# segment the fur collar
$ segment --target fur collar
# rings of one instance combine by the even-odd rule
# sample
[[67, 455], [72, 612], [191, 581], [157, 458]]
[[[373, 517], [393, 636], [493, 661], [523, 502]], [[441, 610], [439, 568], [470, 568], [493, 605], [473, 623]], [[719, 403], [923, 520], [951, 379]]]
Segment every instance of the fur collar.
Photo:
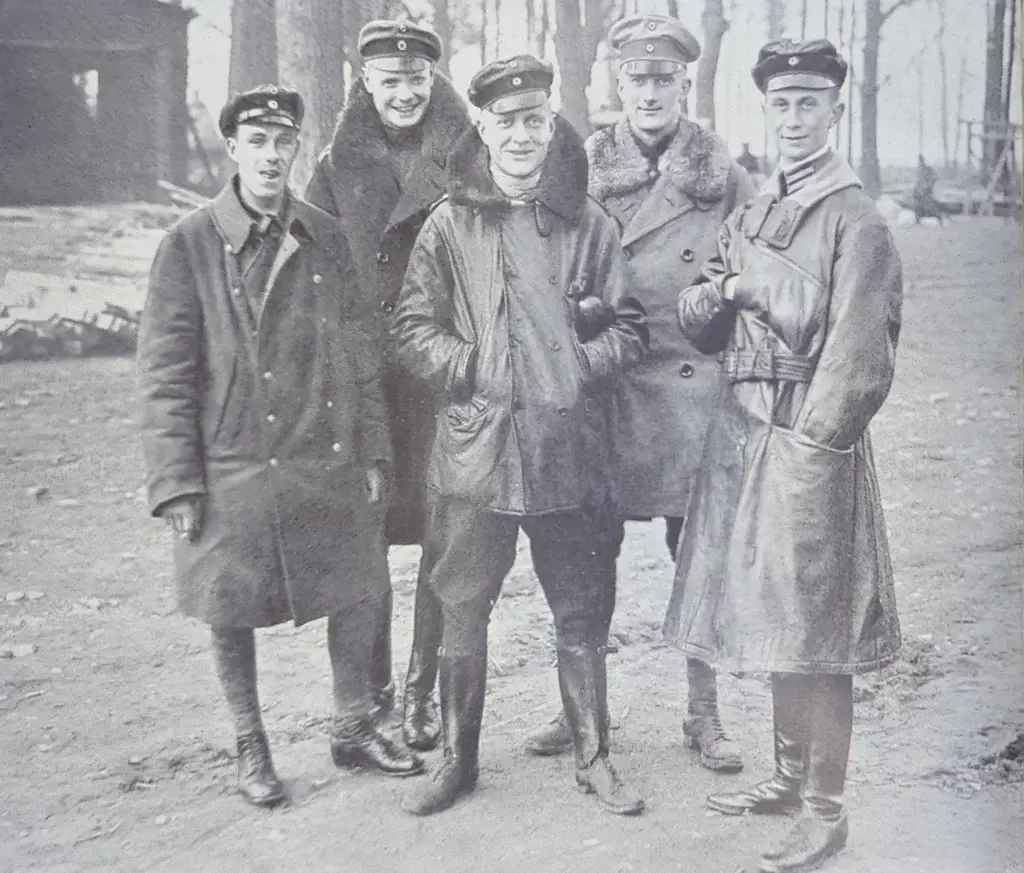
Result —
[[[720, 200], [726, 193], [733, 165], [733, 161], [723, 140], [715, 134], [684, 118], [677, 132], [658, 163], [659, 170], [683, 193], [696, 200], [711, 202]], [[597, 131], [587, 141], [586, 146], [591, 168], [591, 194], [601, 203], [609, 197], [630, 193], [650, 184], [648, 160], [641, 152], [629, 128], [627, 119], [623, 117], [612, 127]]]
[[[390, 148], [384, 132], [384, 128], [362, 79], [358, 77], [350, 89], [345, 108], [340, 115], [329, 149], [330, 159], [336, 172], [343, 172], [350, 177], [364, 173], [377, 171], [391, 160]], [[449, 152], [459, 137], [471, 123], [466, 106], [452, 84], [442, 75], [435, 72], [428, 109], [422, 122], [424, 133], [421, 152], [424, 157], [441, 167], [445, 166]]]
[[[582, 139], [569, 122], [556, 115], [554, 134], [541, 174], [536, 199], [551, 211], [564, 219], [575, 223], [581, 216], [587, 199], [588, 162]], [[501, 208], [509, 202], [493, 181], [489, 169], [489, 157], [487, 149], [474, 126], [463, 136], [451, 154], [449, 163], [448, 194], [452, 204], [473, 206], [480, 208]]]

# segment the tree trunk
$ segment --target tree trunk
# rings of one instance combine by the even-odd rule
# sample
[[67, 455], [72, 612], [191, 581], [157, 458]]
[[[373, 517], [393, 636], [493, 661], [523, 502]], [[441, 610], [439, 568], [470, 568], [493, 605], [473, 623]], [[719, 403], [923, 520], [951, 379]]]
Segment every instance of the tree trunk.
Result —
[[358, 53], [358, 35], [363, 25], [369, 21], [387, 17], [388, 7], [386, 0], [323, 0], [314, 0], [314, 2], [340, 7], [330, 14], [341, 23], [338, 38], [342, 44], [344, 60], [349, 62], [352, 78], [361, 74], [362, 63]]
[[449, 62], [452, 46], [452, 34], [453, 30], [449, 7], [449, 0], [433, 0], [434, 11], [432, 25], [441, 42], [442, 48], [442, 55], [437, 64], [437, 69], [447, 76], [450, 72]]
[[785, 33], [785, 0], [767, 0], [766, 9], [766, 15], [767, 37], [769, 41], [782, 39]]
[[880, 0], [864, 0], [865, 24], [861, 88], [861, 178], [865, 192], [876, 199], [881, 192], [881, 184], [877, 134], [878, 61], [883, 19]]
[[722, 41], [729, 25], [725, 17], [723, 0], [705, 0], [702, 16], [702, 23], [704, 38], [703, 50], [698, 65], [695, 84], [696, 96], [696, 121], [714, 131], [715, 121], [715, 107], [714, 94], [715, 80]]
[[951, 163], [949, 132], [949, 84], [947, 55], [945, 42], [946, 36], [946, 28], [948, 13], [947, 0], [938, 0], [938, 12], [940, 19], [940, 24], [937, 41], [937, 50], [940, 74], [940, 103], [941, 137], [943, 153], [944, 167], [948, 169]]
[[[1004, 55], [1005, 25], [1007, 6], [1006, 0], [991, 0], [989, 7], [993, 13], [989, 23], [985, 73], [984, 130], [987, 135], [991, 135], [1005, 120], [1003, 116]], [[983, 176], [986, 183], [1002, 150], [1002, 142], [995, 138], [986, 138], [984, 143]]]
[[808, 19], [808, 0], [802, 0], [801, 13], [801, 25], [800, 36], [801, 40], [805, 40], [806, 36]]
[[229, 94], [235, 94], [263, 84], [277, 83], [278, 77], [277, 48], [274, 0], [233, 0], [231, 11], [231, 37], [229, 71]]
[[303, 191], [311, 176], [317, 156], [330, 139], [337, 115], [344, 105], [344, 5], [331, 0], [277, 0], [277, 24], [280, 76], [282, 84], [297, 89], [304, 98], [306, 111], [303, 126], [303, 143], [293, 171], [293, 182], [297, 190]]
[[857, 30], [857, 0], [852, 0], [851, 9], [849, 42], [848, 89], [849, 97], [846, 110], [847, 118], [847, 160], [853, 166], [854, 98], [855, 85], [856, 83], [854, 49], [856, 44]]
[[[967, 55], [965, 51], [961, 56], [957, 83], [957, 93], [956, 114], [957, 124], [953, 148], [953, 165], [955, 169], [959, 163], [962, 122], [965, 93]], [[967, 153], [968, 152], [966, 165], [970, 167], [970, 130], [968, 129]]]
[[680, 13], [678, 0], [668, 0], [667, 7], [667, 12], [668, 16], [678, 20]]
[[[580, 0], [560, 0], [556, 3], [555, 36], [555, 50], [560, 76], [560, 114], [568, 120], [583, 137], [591, 132], [587, 91], [590, 81], [597, 48], [604, 31], [603, 3], [599, 0], [583, 0], [583, 9]], [[585, 11], [586, 19], [581, 15]]]

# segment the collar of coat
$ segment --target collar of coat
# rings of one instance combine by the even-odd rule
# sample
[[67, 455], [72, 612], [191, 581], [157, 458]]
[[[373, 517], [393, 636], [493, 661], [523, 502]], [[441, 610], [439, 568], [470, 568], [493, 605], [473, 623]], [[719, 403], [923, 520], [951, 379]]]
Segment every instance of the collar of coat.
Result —
[[[236, 185], [237, 175], [229, 181], [210, 205], [214, 222], [225, 242], [236, 255], [240, 253], [247, 241], [255, 222], [240, 200]], [[288, 192], [287, 224], [286, 233], [302, 245], [319, 239], [325, 231], [331, 231], [336, 222], [328, 213]]]
[[[587, 198], [588, 162], [582, 139], [569, 122], [557, 115], [554, 119], [554, 132], [542, 170], [534, 198], [549, 210], [567, 221], [575, 223], [581, 217]], [[463, 136], [452, 152], [449, 161], [448, 196], [453, 204], [485, 208], [503, 208], [510, 201], [494, 182], [489, 169], [489, 153], [475, 126]]]
[[[796, 192], [789, 194], [781, 200], [795, 202], [805, 210], [834, 193], [849, 187], [862, 187], [862, 183], [844, 157], [831, 150]], [[777, 167], [773, 173], [765, 183], [762, 189], [763, 193], [779, 200], [781, 168]]]
[[[722, 138], [683, 118], [677, 131], [658, 161], [658, 168], [662, 176], [667, 177], [677, 189], [693, 199], [708, 202], [719, 201], [726, 193], [733, 163], [727, 147]], [[590, 159], [591, 193], [600, 203], [609, 197], [631, 193], [651, 184], [650, 165], [630, 130], [628, 121], [624, 116], [613, 126], [595, 132], [587, 141], [586, 148]]]
[[[386, 137], [384, 126], [361, 77], [356, 78], [349, 91], [345, 107], [340, 116], [329, 147], [329, 153], [339, 191], [351, 188], [346, 180], [356, 181], [368, 173], [379, 173], [382, 167], [391, 165], [392, 149]], [[463, 101], [447, 78], [435, 71], [429, 104], [421, 124], [424, 129], [420, 155], [440, 167], [445, 167], [449, 152], [470, 124], [469, 116]]]

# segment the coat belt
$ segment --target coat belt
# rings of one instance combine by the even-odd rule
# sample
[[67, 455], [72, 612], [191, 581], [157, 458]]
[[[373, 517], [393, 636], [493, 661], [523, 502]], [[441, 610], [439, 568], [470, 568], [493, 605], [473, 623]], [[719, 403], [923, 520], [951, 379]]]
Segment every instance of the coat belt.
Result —
[[726, 351], [721, 364], [730, 383], [753, 380], [771, 381], [811, 382], [815, 369], [815, 359], [806, 356], [776, 352], [770, 349], [761, 349], [757, 351], [734, 350]]

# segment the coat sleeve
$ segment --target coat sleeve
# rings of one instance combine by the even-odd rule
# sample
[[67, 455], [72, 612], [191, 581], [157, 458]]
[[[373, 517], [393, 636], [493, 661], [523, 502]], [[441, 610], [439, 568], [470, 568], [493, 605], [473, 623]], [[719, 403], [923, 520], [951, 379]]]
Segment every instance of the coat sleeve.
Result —
[[204, 460], [199, 421], [198, 379], [201, 353], [202, 319], [196, 286], [185, 242], [177, 230], [172, 230], [161, 242], [151, 269], [148, 292], [140, 327], [137, 360], [142, 438], [146, 466], [149, 508], [153, 515], [158, 515], [165, 504], [180, 497], [206, 495]]
[[735, 274], [730, 263], [729, 247], [737, 222], [736, 213], [732, 214], [718, 231], [717, 253], [702, 266], [700, 282], [683, 290], [679, 297], [677, 311], [681, 331], [697, 350], [705, 354], [713, 354], [722, 351], [728, 343], [736, 313], [734, 303], [725, 297], [723, 286], [725, 279]]
[[435, 212], [427, 220], [416, 239], [390, 326], [398, 360], [411, 373], [450, 395], [471, 393], [477, 352], [477, 345], [457, 335], [452, 327], [453, 295], [455, 283], [452, 257]]
[[832, 289], [826, 336], [811, 383], [793, 428], [820, 444], [835, 448], [848, 448], [862, 435], [887, 396], [894, 376], [896, 347], [901, 325], [902, 279], [901, 262], [889, 229], [878, 214], [869, 214], [853, 221], [849, 226], [840, 226], [832, 272]]
[[629, 287], [628, 268], [614, 221], [609, 217], [603, 222], [596, 240], [596, 256], [592, 259], [594, 280], [591, 293], [601, 299], [614, 313], [614, 322], [591, 339], [580, 344], [592, 378], [599, 379], [613, 377], [641, 361], [646, 353], [649, 345], [649, 330], [645, 323], [645, 309], [638, 299], [625, 293]]
[[304, 197], [306, 201], [337, 217], [341, 214], [334, 198], [333, 191], [330, 181], [331, 173], [331, 167], [330, 156], [325, 153], [316, 162], [313, 173], [307, 186]]

